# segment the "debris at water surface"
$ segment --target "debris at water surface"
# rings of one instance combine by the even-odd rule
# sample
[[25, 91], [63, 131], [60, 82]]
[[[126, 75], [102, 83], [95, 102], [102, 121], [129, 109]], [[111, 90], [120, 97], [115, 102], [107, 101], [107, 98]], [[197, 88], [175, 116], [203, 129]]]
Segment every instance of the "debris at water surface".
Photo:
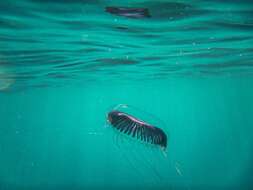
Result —
[[123, 16], [129, 18], [134, 18], [138, 19], [143, 18], [147, 18], [151, 17], [151, 16], [148, 9], [146, 8], [136, 8], [122, 7], [110, 6], [105, 8], [106, 12], [119, 16]]

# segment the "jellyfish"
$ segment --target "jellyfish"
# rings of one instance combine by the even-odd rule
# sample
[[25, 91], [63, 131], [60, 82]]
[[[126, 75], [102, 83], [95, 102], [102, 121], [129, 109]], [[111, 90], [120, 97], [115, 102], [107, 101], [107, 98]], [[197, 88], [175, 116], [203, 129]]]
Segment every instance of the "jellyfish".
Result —
[[140, 108], [134, 106], [123, 104], [118, 105], [109, 109], [106, 115], [107, 123], [107, 128], [112, 128], [114, 132], [110, 133], [113, 135], [115, 148], [117, 148], [119, 153], [127, 164], [131, 167], [137, 177], [144, 177], [146, 172], [151, 172], [152, 174], [149, 179], [149, 182], [156, 186], [165, 180], [163, 168], [167, 165], [167, 155], [166, 151], [167, 143], [167, 135], [165, 131], [166, 127], [165, 123], [157, 117], [147, 112]]
[[131, 115], [117, 110], [111, 110], [113, 111], [109, 112], [107, 118], [109, 123], [115, 128], [119, 131], [123, 133], [138, 139], [147, 143], [149, 143], [160, 146], [165, 149], [167, 146], [167, 137], [164, 131], [161, 129]]
[[113, 128], [118, 133], [111, 133], [116, 136], [114, 143], [115, 147], [119, 150], [118, 152], [122, 157], [124, 161], [129, 164], [136, 176], [142, 179], [146, 179], [145, 177], [147, 172], [151, 172], [149, 178], [146, 182], [157, 187], [162, 184], [166, 186], [171, 183], [165, 177], [173, 175], [179, 177], [179, 179], [188, 186], [187, 182], [185, 182], [184, 171], [182, 165], [184, 164], [179, 159], [172, 155], [167, 156], [166, 149], [168, 146], [168, 132], [165, 123], [159, 118], [141, 109], [125, 104], [120, 104], [110, 109], [109, 109], [106, 115], [107, 125]]

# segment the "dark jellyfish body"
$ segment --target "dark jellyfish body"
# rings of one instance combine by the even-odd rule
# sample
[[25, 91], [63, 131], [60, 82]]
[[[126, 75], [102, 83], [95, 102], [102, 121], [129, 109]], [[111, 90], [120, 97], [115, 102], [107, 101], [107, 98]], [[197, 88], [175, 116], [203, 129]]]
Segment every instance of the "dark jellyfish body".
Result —
[[146, 8], [135, 8], [119, 7], [106, 7], [106, 12], [120, 16], [122, 16], [130, 18], [141, 18], [150, 17], [149, 10]]
[[162, 147], [166, 148], [167, 144], [167, 137], [163, 130], [159, 128], [149, 124], [121, 111], [114, 110], [108, 113], [108, 120], [112, 126], [121, 132], [141, 140], [145, 142], [161, 146]]

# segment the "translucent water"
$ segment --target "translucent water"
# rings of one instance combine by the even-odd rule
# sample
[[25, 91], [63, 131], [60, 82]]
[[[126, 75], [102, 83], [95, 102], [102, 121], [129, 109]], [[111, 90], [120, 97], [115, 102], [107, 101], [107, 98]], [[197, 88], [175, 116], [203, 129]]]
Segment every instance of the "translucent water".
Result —
[[[7, 0], [0, 2], [0, 189], [8, 190], [17, 189], [84, 189], [88, 188], [165, 189], [252, 189], [253, 149], [253, 87], [253, 4], [250, 0], [235, 1], [203, 1], [137, 0], [133, 1], [99, 0]], [[161, 150], [121, 136], [105, 126], [108, 108], [118, 104], [131, 105], [159, 119], [164, 123], [165, 131], [169, 134], [168, 147], [165, 155]], [[107, 6], [135, 8], [144, 8], [149, 11], [150, 17], [133, 18], [106, 12]]]

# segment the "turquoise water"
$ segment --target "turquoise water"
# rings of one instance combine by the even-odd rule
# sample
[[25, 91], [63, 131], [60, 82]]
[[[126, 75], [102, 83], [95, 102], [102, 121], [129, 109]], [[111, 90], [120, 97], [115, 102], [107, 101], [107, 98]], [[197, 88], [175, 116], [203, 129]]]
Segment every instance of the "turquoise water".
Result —
[[[253, 6], [250, 0], [234, 1], [175, 1], [165, 0], [151, 1], [145, 0], [125, 1], [107, 0], [25, 0], [15, 1], [0, 1], [0, 190], [33, 189], [130, 189], [252, 189], [253, 161], [253, 61]], [[168, 136], [168, 146], [165, 152], [158, 147], [145, 144], [116, 132], [106, 122], [106, 114], [117, 104], [127, 104], [139, 109], [140, 115], [148, 115], [153, 120], [159, 120], [160, 126]], [[105, 11], [107, 6], [147, 8], [151, 17], [132, 18], [116, 15]]]

